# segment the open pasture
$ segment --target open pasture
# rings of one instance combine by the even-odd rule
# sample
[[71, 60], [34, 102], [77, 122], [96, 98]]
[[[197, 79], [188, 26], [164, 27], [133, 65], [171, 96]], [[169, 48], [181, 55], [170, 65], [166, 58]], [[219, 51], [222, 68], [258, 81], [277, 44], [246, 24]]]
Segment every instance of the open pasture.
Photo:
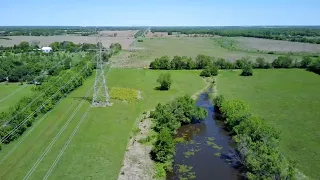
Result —
[[[6, 36], [12, 40], [0, 39], [0, 46], [13, 46], [13, 45], [21, 43], [23, 41], [30, 42], [28, 43], [35, 42], [40, 42], [40, 46], [49, 46], [52, 42], [59, 41], [57, 42], [70, 41], [76, 43], [90, 43], [95, 44], [96, 42], [96, 37], [94, 36], [87, 36], [67, 35], [59, 35], [55, 36]], [[124, 33], [116, 31], [119, 34], [115, 37], [102, 36], [100, 39], [104, 47], [108, 47], [113, 43], [119, 43], [121, 44], [123, 49], [128, 49], [133, 41], [134, 41], [134, 37], [127, 33], [129, 32], [124, 32]]]
[[316, 74], [300, 69], [271, 69], [267, 70], [253, 70], [253, 77], [247, 77], [239, 76], [240, 71], [222, 71], [217, 79], [217, 84], [218, 94], [222, 94], [228, 99], [239, 99], [248, 102], [254, 115], [261, 117], [268, 123], [272, 124], [277, 130], [281, 131], [280, 138], [281, 136], [280, 146], [285, 156], [293, 158], [297, 161], [299, 170], [309, 177], [317, 179], [320, 175], [320, 153], [319, 149], [320, 145], [320, 130], [319, 132], [320, 123], [319, 119], [320, 115], [319, 106], [320, 108], [320, 96], [319, 92], [320, 86], [320, 76]]
[[[49, 171], [49, 179], [117, 179], [121, 166], [124, 154], [131, 131], [136, 118], [145, 111], [151, 110], [159, 103], [163, 103], [185, 94], [191, 95], [205, 86], [204, 82], [199, 76], [199, 71], [170, 71], [173, 81], [172, 88], [168, 91], [158, 91], [154, 89], [159, 84], [155, 81], [163, 71], [130, 69], [112, 69], [109, 74], [108, 79], [108, 86], [111, 90], [114, 87], [119, 87], [135, 89], [141, 91], [142, 98], [137, 101], [128, 102], [114, 101], [113, 107], [99, 108], [90, 108], [87, 115], [81, 122], [84, 113], [90, 106], [92, 93], [89, 98], [84, 98], [84, 94], [90, 90], [94, 82], [94, 76], [85, 81], [84, 85], [70, 94], [60, 102], [56, 106], [49, 114], [34, 122], [33, 126], [29, 129], [19, 138], [8, 145], [3, 146], [0, 152], [0, 179], [22, 179], [25, 177], [32, 179], [42, 179]], [[83, 103], [68, 124], [67, 123], [70, 118], [82, 101]], [[65, 145], [70, 137], [74, 137], [66, 147]], [[73, 136], [73, 132], [80, 123], [79, 128]], [[60, 136], [54, 140], [61, 130]], [[12, 151], [15, 147], [16, 151]]]
[[20, 83], [10, 83], [7, 85], [4, 83], [0, 83], [0, 112], [2, 112], [6, 110], [17, 103], [22, 97], [26, 96], [31, 93], [31, 91], [32, 85], [20, 85]]
[[151, 61], [161, 56], [167, 55], [171, 57], [176, 56], [174, 55], [195, 57], [199, 54], [203, 54], [212, 56], [224, 58], [231, 61], [234, 61], [243, 57], [250, 57], [251, 60], [254, 60], [259, 57], [264, 57], [268, 61], [272, 61], [279, 56], [275, 55], [254, 53], [229, 50], [221, 47], [218, 43], [214, 41], [214, 38], [204, 37], [171, 37], [169, 38], [144, 38], [143, 42], [139, 42], [135, 43], [136, 48], [139, 49], [134, 52], [130, 52], [122, 53], [120, 57], [115, 56], [111, 60], [116, 66], [127, 67], [148, 67]]
[[257, 50], [269, 52], [303, 52], [316, 53], [320, 53], [320, 44], [316, 44], [304, 43], [287, 41], [277, 40], [263, 39], [259, 38], [241, 37], [228, 37], [225, 39], [229, 40], [234, 41], [236, 46], [237, 46], [242, 49], [255, 50]]

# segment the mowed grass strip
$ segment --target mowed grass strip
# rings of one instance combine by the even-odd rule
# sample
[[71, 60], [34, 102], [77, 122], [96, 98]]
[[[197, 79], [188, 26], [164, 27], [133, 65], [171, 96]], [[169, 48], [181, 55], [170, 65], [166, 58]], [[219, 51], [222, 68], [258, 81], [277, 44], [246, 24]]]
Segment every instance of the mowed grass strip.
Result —
[[22, 97], [29, 95], [32, 91], [31, 92], [32, 85], [25, 85], [21, 86], [20, 83], [10, 83], [7, 85], [4, 84], [6, 83], [0, 83], [0, 112], [6, 111], [8, 109], [12, 106], [16, 104]]
[[218, 93], [224, 95], [228, 99], [241, 99], [248, 102], [254, 115], [261, 117], [267, 122], [274, 125], [277, 130], [281, 131], [281, 140], [280, 145], [282, 150], [286, 156], [291, 157], [298, 161], [298, 168], [309, 177], [316, 178], [320, 177], [320, 140], [320, 130], [319, 132], [320, 123], [319, 119], [320, 115], [319, 106], [320, 108], [320, 76], [316, 74], [299, 69], [271, 69], [269, 70], [253, 70], [253, 77], [245, 77], [239, 76], [240, 71], [221, 71], [217, 81], [217, 85]]
[[[172, 88], [168, 91], [157, 91], [153, 89], [159, 85], [155, 81], [163, 71], [142, 70], [132, 69], [112, 69], [107, 80], [109, 88], [116, 87], [123, 87], [141, 90], [143, 99], [132, 103], [114, 102], [113, 107], [99, 108], [91, 108], [87, 116], [76, 134], [49, 177], [49, 179], [117, 179], [120, 169], [130, 133], [133, 125], [137, 117], [142, 113], [147, 110], [153, 109], [158, 103], [171, 100], [180, 95], [188, 94], [191, 95], [204, 87], [205, 83], [199, 76], [199, 71], [171, 71], [173, 81]], [[42, 123], [32, 132], [12, 155], [0, 165], [0, 179], [22, 179], [41, 155], [81, 101], [85, 93], [93, 85], [94, 75], [83, 86], [76, 90], [60, 102]], [[45, 175], [75, 128], [85, 110], [91, 104], [89, 99], [79, 111], [61, 136], [56, 142], [50, 151], [43, 159], [30, 177], [30, 179], [42, 179]], [[1, 160], [20, 139], [4, 147], [0, 154]]]

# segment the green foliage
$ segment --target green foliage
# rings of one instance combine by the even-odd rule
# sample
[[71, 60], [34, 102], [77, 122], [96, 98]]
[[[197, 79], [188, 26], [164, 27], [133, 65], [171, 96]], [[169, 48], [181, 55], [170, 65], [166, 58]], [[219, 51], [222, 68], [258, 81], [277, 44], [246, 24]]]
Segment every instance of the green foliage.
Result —
[[307, 70], [311, 71], [315, 73], [320, 74], [320, 58], [317, 59], [313, 60], [309, 63], [309, 64], [307, 68]]
[[172, 160], [173, 156], [175, 152], [175, 144], [171, 134], [171, 130], [167, 128], [162, 128], [164, 129], [161, 129], [158, 135], [156, 142], [155, 142], [151, 152], [151, 154], [154, 160], [158, 162], [164, 163], [164, 162]]
[[289, 56], [280, 56], [272, 62], [272, 66], [275, 68], [292, 68], [293, 66], [293, 59]]
[[155, 171], [154, 178], [157, 179], [165, 179], [166, 175], [166, 171], [165, 166], [163, 163], [155, 163]]
[[161, 69], [165, 70], [166, 69], [170, 69], [171, 65], [170, 67], [170, 61], [168, 56], [163, 56], [159, 58], [156, 58], [152, 63], [151, 61], [150, 68], [155, 69]]
[[279, 132], [275, 130], [272, 126], [265, 124], [260, 118], [252, 116], [246, 103], [238, 100], [228, 100], [230, 101], [223, 100], [222, 103], [219, 103], [223, 97], [215, 99], [218, 103], [216, 103], [225, 121], [227, 128], [233, 133], [235, 142], [237, 143], [237, 150], [240, 162], [245, 166], [246, 174], [248, 179], [274, 179], [275, 177], [278, 179], [291, 179], [296, 176], [294, 171], [293, 164], [286, 160], [280, 152], [279, 147]]
[[200, 76], [209, 77], [211, 76], [211, 71], [209, 67], [201, 71]]
[[249, 65], [248, 65], [244, 67], [242, 72], [241, 75], [242, 76], [252, 76], [253, 74], [252, 67]]
[[[24, 120], [42, 104], [44, 104], [40, 110], [33, 116], [29, 117], [29, 118], [26, 124], [18, 127], [16, 132], [6, 137], [4, 143], [8, 143], [12, 141], [21, 135], [32, 123], [39, 114], [44, 114], [53, 108], [56, 103], [67, 94], [83, 84], [83, 79], [88, 77], [92, 74], [93, 70], [92, 65], [88, 64], [88, 60], [91, 56], [85, 58], [73, 68], [70, 70], [63, 70], [59, 72], [59, 77], [65, 77], [57, 81], [58, 77], [54, 76], [49, 76], [45, 82], [40, 86], [38, 86], [33, 90], [37, 92], [23, 98], [14, 106], [4, 113], [0, 114], [0, 120], [1, 124], [6, 122], [6, 126], [0, 127], [0, 138], [2, 138], [15, 127]], [[78, 75], [77, 78], [73, 79], [68, 86], [64, 86], [70, 79], [72, 77], [76, 75]], [[31, 106], [27, 105], [35, 100], [34, 99], [38, 100]], [[61, 89], [60, 93], [54, 94], [60, 87]], [[23, 113], [16, 115], [16, 113], [22, 111], [20, 110], [24, 109]], [[45, 90], [50, 87], [50, 90]], [[42, 95], [38, 98], [39, 94]], [[48, 102], [47, 99], [51, 99]], [[8, 122], [9, 118], [11, 120]]]
[[213, 98], [213, 103], [215, 107], [221, 107], [222, 103], [226, 100], [225, 99], [223, 95], [219, 95]]
[[164, 163], [171, 164], [173, 156], [175, 152], [175, 141], [176, 141], [173, 137], [175, 134], [177, 129], [183, 124], [189, 124], [193, 120], [202, 120], [207, 116], [207, 112], [203, 109], [199, 107], [196, 107], [196, 102], [191, 97], [187, 96], [183, 96], [175, 99], [171, 102], [164, 105], [158, 104], [155, 110], [150, 113], [150, 117], [153, 118], [154, 125], [153, 130], [158, 133], [157, 141], [154, 144], [151, 154], [154, 160], [158, 162]]
[[157, 80], [158, 84], [159, 82], [160, 84], [159, 90], [169, 90], [171, 86], [172, 82], [171, 75], [168, 73], [164, 73], [166, 74], [160, 74], [160, 75]]

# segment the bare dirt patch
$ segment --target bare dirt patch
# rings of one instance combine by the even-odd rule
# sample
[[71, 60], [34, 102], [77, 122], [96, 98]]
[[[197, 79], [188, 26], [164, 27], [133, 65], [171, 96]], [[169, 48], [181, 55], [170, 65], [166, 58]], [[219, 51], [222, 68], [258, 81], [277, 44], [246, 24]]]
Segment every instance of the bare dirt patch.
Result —
[[305, 43], [295, 42], [276, 40], [262, 39], [258, 38], [242, 37], [232, 37], [230, 39], [235, 41], [240, 48], [245, 49], [250, 49], [266, 51], [290, 52], [320, 52], [320, 45], [316, 44]]
[[139, 131], [136, 135], [132, 135], [128, 143], [127, 150], [125, 154], [123, 165], [118, 176], [118, 180], [149, 180], [153, 179], [154, 171], [154, 164], [149, 155], [151, 151], [152, 147], [151, 145], [147, 145], [139, 143], [138, 140], [142, 139], [147, 137], [149, 132], [151, 128], [151, 119], [147, 117], [149, 117], [150, 112], [147, 113], [138, 118], [140, 124], [138, 125]]

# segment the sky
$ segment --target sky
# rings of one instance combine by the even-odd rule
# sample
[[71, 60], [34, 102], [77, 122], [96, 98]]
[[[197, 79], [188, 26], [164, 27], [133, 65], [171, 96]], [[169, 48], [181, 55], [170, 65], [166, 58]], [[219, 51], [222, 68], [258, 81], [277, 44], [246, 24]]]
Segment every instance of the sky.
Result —
[[0, 6], [0, 26], [242, 26], [265, 25], [320, 25], [320, 0], [116, 0], [112, 1], [108, 0], [4, 0]]

